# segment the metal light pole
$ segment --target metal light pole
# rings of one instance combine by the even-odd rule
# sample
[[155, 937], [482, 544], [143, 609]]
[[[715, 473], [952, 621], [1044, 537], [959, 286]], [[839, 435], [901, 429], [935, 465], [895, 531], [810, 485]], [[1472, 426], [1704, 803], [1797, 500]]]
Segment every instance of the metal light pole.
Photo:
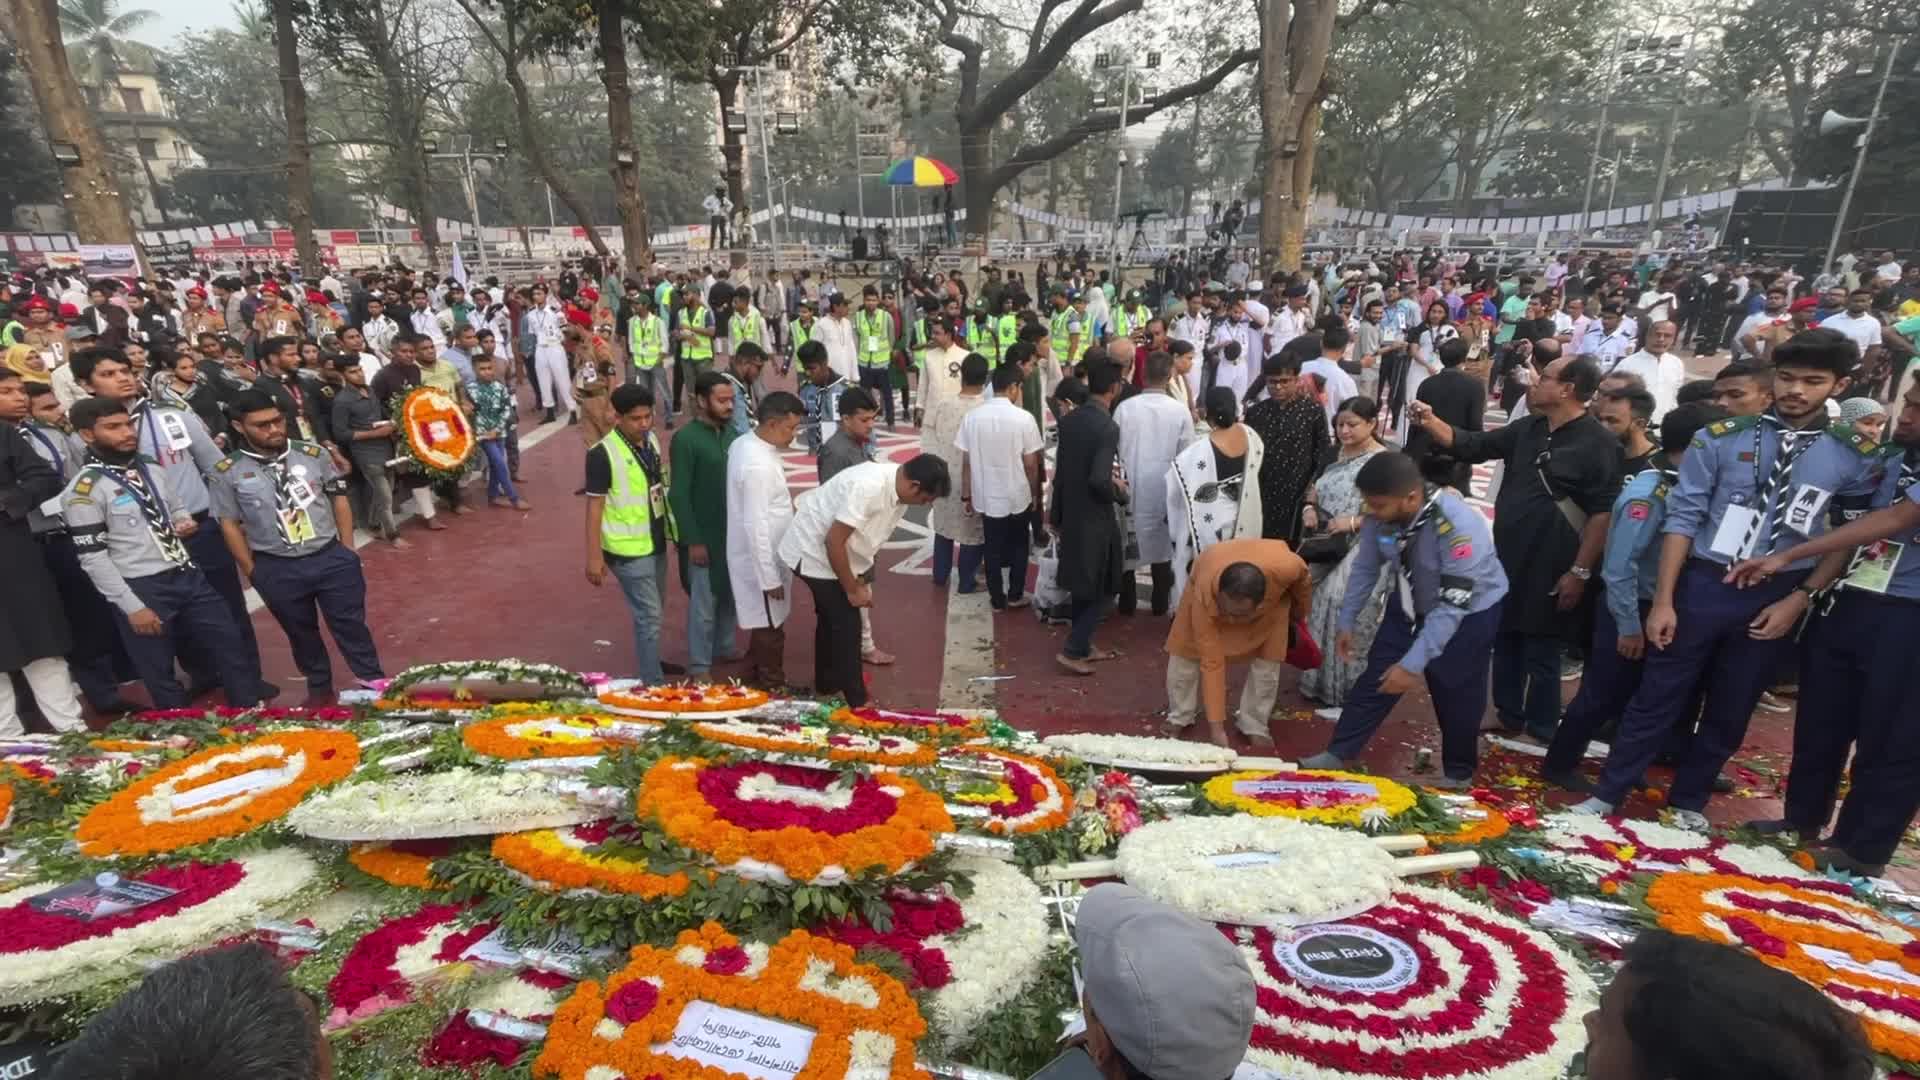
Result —
[[1591, 212], [1603, 138], [1607, 129], [1610, 107], [1613, 94], [1613, 81], [1620, 36], [1620, 30], [1616, 25], [1604, 60], [1602, 70], [1606, 79], [1606, 90], [1604, 95], [1590, 159], [1590, 165], [1585, 186], [1580, 231], [1583, 237], [1590, 231]]
[[1872, 110], [1868, 117], [1865, 129], [1858, 141], [1856, 159], [1843, 194], [1828, 247], [1822, 265], [1823, 271], [1831, 270], [1836, 256], [1860, 173], [1864, 166], [1881, 111], [1899, 49], [1899, 42], [1896, 38], [1890, 45], [1881, 79], [1877, 88]]
[[439, 153], [437, 141], [429, 139], [423, 144], [427, 157], [461, 161], [463, 186], [476, 234], [476, 243], [480, 268], [483, 273], [490, 271], [490, 262], [478, 208], [477, 191], [473, 169], [475, 159], [497, 162], [506, 159], [508, 147], [505, 140], [495, 140], [493, 153], [473, 154], [472, 135], [461, 135], [461, 149], [457, 152]]
[[[1117, 279], [1120, 269], [1121, 247], [1121, 213], [1125, 170], [1127, 163], [1126, 135], [1132, 88], [1131, 77], [1134, 65], [1133, 53], [1128, 52], [1121, 59], [1122, 85], [1119, 103], [1116, 173], [1110, 263]], [[1113, 54], [1103, 51], [1095, 55], [1095, 68], [1112, 66]], [[1144, 65], [1151, 69], [1159, 66], [1160, 56], [1159, 52], [1147, 52]]]
[[[1657, 173], [1648, 220], [1648, 234], [1650, 239], [1658, 229], [1662, 214], [1662, 207], [1669, 177], [1673, 152], [1677, 134], [1678, 119], [1681, 101], [1677, 93], [1669, 108], [1661, 158]], [[1684, 89], [1684, 80], [1691, 74], [1693, 60], [1695, 55], [1694, 34], [1689, 31], [1687, 51], [1679, 73]]]

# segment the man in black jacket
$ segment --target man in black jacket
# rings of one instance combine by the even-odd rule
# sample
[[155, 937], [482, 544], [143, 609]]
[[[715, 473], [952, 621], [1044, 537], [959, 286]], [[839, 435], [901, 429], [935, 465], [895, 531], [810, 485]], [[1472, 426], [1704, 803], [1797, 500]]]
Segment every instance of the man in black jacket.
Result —
[[[1443, 371], [1423, 381], [1416, 394], [1416, 400], [1428, 406], [1432, 413], [1455, 431], [1482, 432], [1486, 396], [1484, 384], [1462, 370], [1471, 349], [1465, 340], [1456, 338], [1442, 344], [1437, 351]], [[1435, 448], [1430, 432], [1415, 424], [1409, 432], [1405, 451], [1421, 464], [1423, 475], [1436, 482], [1443, 482], [1465, 494], [1469, 493], [1471, 466]]]
[[1129, 502], [1128, 484], [1115, 470], [1120, 430], [1110, 414], [1122, 382], [1118, 369], [1109, 362], [1090, 364], [1087, 375], [1088, 400], [1060, 419], [1050, 522], [1059, 539], [1059, 585], [1071, 595], [1072, 627], [1056, 662], [1070, 674], [1093, 675], [1091, 662], [1118, 659], [1118, 652], [1095, 649], [1091, 640], [1107, 602], [1119, 591], [1124, 577], [1122, 536], [1115, 507]]

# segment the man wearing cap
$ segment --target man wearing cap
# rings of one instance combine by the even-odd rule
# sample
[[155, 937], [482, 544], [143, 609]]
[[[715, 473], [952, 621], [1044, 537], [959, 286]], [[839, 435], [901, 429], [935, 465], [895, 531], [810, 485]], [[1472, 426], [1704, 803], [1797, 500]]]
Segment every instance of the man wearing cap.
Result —
[[1291, 284], [1285, 290], [1285, 306], [1271, 316], [1266, 335], [1267, 347], [1264, 355], [1274, 355], [1283, 349], [1287, 343], [1311, 329], [1312, 316], [1308, 306], [1308, 287], [1303, 284]]
[[201, 333], [221, 333], [227, 328], [224, 316], [208, 307], [208, 291], [197, 286], [187, 290], [185, 297], [185, 309], [180, 316], [181, 330], [187, 339], [197, 341]]
[[633, 382], [650, 388], [656, 406], [660, 409], [663, 426], [670, 430], [672, 425], [672, 400], [666, 326], [660, 316], [653, 312], [653, 297], [644, 290], [635, 289], [629, 293], [628, 302], [630, 309], [626, 333], [629, 355], [634, 373]]
[[1589, 326], [1585, 337], [1576, 350], [1576, 355], [1588, 355], [1594, 358], [1604, 374], [1617, 361], [1635, 351], [1636, 343], [1634, 331], [1623, 319], [1624, 308], [1616, 303], [1608, 303], [1602, 307], [1598, 324]]
[[296, 339], [304, 337], [304, 326], [299, 314], [283, 296], [277, 283], [269, 280], [260, 287], [261, 301], [251, 321], [255, 341], [263, 341], [270, 338], [286, 337]]
[[1086, 1024], [1084, 1049], [1106, 1080], [1227, 1080], [1244, 1059], [1250, 1044], [1256, 1008], [1256, 987], [1246, 959], [1214, 926], [1147, 898], [1131, 886], [1108, 882], [1088, 890], [1077, 911], [1075, 934], [1083, 979], [1082, 1003]]
[[1112, 319], [1112, 338], [1140, 337], [1153, 314], [1145, 304], [1140, 290], [1134, 289], [1127, 293], [1124, 302], [1115, 308]]
[[894, 423], [894, 403], [890, 370], [893, 343], [898, 334], [897, 324], [891, 312], [881, 306], [879, 291], [869, 284], [862, 289], [862, 307], [853, 318], [858, 362], [858, 384], [875, 395], [883, 405], [885, 415], [890, 428]]

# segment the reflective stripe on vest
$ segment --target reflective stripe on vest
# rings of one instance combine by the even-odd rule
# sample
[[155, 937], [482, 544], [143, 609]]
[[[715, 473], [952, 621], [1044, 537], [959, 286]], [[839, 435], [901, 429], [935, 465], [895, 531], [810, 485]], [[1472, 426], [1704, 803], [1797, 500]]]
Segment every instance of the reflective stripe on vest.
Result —
[[792, 340], [792, 347], [795, 353], [812, 339], [811, 328], [808, 324], [795, 320], [791, 326], [790, 333]]
[[1000, 316], [998, 323], [998, 332], [999, 344], [1002, 350], [1009, 348], [1018, 342], [1019, 322], [1018, 316], [1012, 313]]
[[1063, 359], [1067, 358], [1070, 335], [1068, 324], [1072, 314], [1070, 308], [1057, 311], [1051, 318], [1049, 324], [1049, 334], [1053, 351], [1056, 357]]
[[[691, 361], [711, 361], [713, 354], [713, 338], [693, 334], [683, 345], [682, 355], [684, 359]], [[707, 309], [697, 306], [689, 310], [683, 324], [689, 328], [710, 328]]]
[[[887, 312], [877, 309], [869, 313], [864, 307], [856, 315], [858, 338], [858, 357], [860, 365], [866, 367], [887, 367], [891, 359], [891, 343], [890, 318]], [[869, 349], [869, 343], [877, 344], [877, 348]]]
[[617, 429], [604, 437], [599, 444], [608, 453], [612, 477], [602, 514], [601, 545], [605, 552], [624, 557], [643, 557], [652, 553], [654, 548], [650, 491], [651, 483], [642, 465], [623, 435]]

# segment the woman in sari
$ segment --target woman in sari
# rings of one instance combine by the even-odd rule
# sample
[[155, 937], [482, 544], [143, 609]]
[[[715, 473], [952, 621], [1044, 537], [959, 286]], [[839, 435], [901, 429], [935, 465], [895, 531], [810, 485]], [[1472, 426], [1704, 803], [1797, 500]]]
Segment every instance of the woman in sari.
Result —
[[1204, 414], [1211, 430], [1208, 438], [1190, 444], [1176, 456], [1167, 474], [1167, 494], [1175, 579], [1170, 605], [1177, 609], [1195, 559], [1204, 551], [1219, 541], [1262, 535], [1262, 504], [1258, 480], [1265, 449], [1259, 435], [1238, 420], [1238, 404], [1232, 388], [1216, 387], [1206, 392]]
[[1447, 307], [1443, 301], [1435, 301], [1427, 306], [1424, 321], [1415, 339], [1406, 379], [1404, 399], [1395, 399], [1393, 412], [1397, 437], [1404, 444], [1408, 432], [1407, 405], [1416, 400], [1419, 386], [1428, 377], [1442, 370], [1437, 351], [1441, 345], [1460, 336], [1459, 332], [1450, 319]]
[[[1354, 482], [1364, 462], [1387, 449], [1377, 438], [1378, 404], [1371, 399], [1355, 397], [1341, 404], [1333, 429], [1339, 450], [1335, 461], [1327, 466], [1309, 491], [1309, 515], [1316, 528], [1334, 534], [1356, 535], [1361, 525], [1364, 502]], [[1316, 711], [1325, 718], [1336, 718], [1340, 707], [1365, 668], [1367, 650], [1379, 626], [1385, 589], [1394, 581], [1392, 573], [1382, 573], [1369, 600], [1364, 604], [1352, 630], [1354, 645], [1351, 660], [1343, 660], [1328, 646], [1320, 668], [1302, 672], [1300, 686], [1302, 694], [1325, 707]], [[1331, 643], [1338, 632], [1338, 618], [1354, 560], [1352, 546], [1338, 562], [1311, 562], [1312, 602], [1307, 616], [1308, 630], [1316, 642]]]

